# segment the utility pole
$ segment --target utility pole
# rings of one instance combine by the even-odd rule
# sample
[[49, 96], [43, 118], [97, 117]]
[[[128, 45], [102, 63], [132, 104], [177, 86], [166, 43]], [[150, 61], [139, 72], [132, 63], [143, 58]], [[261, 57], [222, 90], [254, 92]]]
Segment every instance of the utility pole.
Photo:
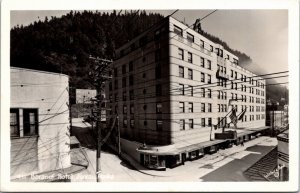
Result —
[[111, 60], [102, 59], [98, 58], [90, 57], [96, 64], [95, 69], [95, 71], [89, 73], [89, 75], [93, 78], [93, 82], [97, 92], [95, 102], [96, 100], [96, 109], [97, 107], [96, 116], [96, 128], [97, 144], [96, 151], [97, 149], [96, 158], [96, 176], [97, 182], [101, 181], [100, 177], [101, 171], [101, 142], [102, 138], [101, 131], [102, 131], [101, 118], [102, 109], [101, 106], [104, 101], [104, 99], [102, 95], [102, 90], [103, 92], [105, 86], [105, 82], [110, 79], [111, 79], [111, 77], [107, 75], [109, 70], [109, 67], [112, 62]]

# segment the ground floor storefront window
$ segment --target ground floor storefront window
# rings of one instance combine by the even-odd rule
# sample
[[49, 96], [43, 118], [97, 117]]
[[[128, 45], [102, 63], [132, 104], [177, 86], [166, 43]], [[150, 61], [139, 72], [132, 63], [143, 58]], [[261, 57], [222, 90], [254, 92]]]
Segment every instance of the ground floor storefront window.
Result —
[[161, 156], [155, 155], [144, 154], [143, 157], [144, 157], [143, 164], [145, 166], [149, 168], [155, 168], [153, 169], [158, 168], [156, 169], [164, 168], [166, 167], [165, 162], [165, 156]]

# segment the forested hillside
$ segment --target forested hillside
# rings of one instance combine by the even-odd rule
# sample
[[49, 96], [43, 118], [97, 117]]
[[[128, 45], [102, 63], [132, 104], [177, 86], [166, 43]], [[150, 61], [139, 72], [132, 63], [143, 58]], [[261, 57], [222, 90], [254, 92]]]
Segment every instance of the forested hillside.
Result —
[[87, 11], [81, 12], [71, 12], [59, 18], [53, 17], [49, 18], [45, 18], [45, 21], [37, 21], [25, 27], [21, 26], [17, 26], [11, 29], [11, 65], [14, 66], [56, 72], [61, 72], [70, 76], [71, 84], [78, 88], [88, 88], [93, 86], [88, 83], [88, 73], [92, 67], [88, 58], [90, 55], [102, 58], [113, 59], [114, 50], [133, 38], [137, 35], [163, 18], [160, 14], [148, 14], [144, 11], [137, 12], [131, 11], [124, 12], [117, 17], [118, 13], [116, 10], [111, 13], [104, 13]]
[[[156, 13], [147, 13], [144, 11], [126, 11], [119, 15], [116, 10], [110, 13], [85, 11], [81, 12], [71, 12], [59, 18], [53, 17], [47, 18], [43, 21], [37, 21], [27, 26], [17, 26], [11, 29], [11, 66], [21, 67], [56, 72], [60, 72], [69, 75], [71, 86], [78, 88], [90, 88], [94, 87], [89, 82], [88, 72], [93, 69], [93, 65], [88, 58], [90, 55], [102, 58], [113, 59], [115, 49], [119, 47], [162, 19], [165, 18], [161, 15]], [[202, 34], [213, 41], [222, 45], [228, 50], [239, 57], [241, 66], [247, 67], [253, 67], [251, 58], [247, 55], [229, 47], [227, 43], [208, 33], [204, 30]], [[270, 96], [268, 93], [273, 93], [271, 87], [266, 94]], [[254, 71], [260, 71], [258, 66]], [[275, 89], [277, 93], [281, 90]]]
[[[88, 59], [89, 55], [110, 59], [113, 58], [114, 50], [122, 45], [162, 19], [162, 15], [154, 13], [147, 14], [145, 11], [128, 11], [124, 12], [117, 17], [118, 13], [116, 10], [111, 13], [84, 11], [85, 12], [71, 12], [59, 18], [53, 17], [47, 18], [43, 21], [37, 21], [25, 27], [21, 26], [17, 26], [11, 29], [11, 65], [21, 67], [56, 72], [60, 72], [70, 75], [71, 84], [79, 88], [84, 88], [93, 87], [88, 82], [88, 73], [92, 67]], [[204, 32], [205, 36], [218, 43], [222, 44], [225, 48], [230, 50], [243, 60], [251, 60], [249, 56], [229, 48], [229, 46], [218, 38]]]

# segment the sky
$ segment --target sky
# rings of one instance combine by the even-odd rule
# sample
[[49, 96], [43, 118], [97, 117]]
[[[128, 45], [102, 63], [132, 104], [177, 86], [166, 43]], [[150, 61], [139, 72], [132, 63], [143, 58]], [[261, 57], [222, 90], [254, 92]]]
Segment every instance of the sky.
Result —
[[[288, 10], [218, 10], [200, 22], [203, 30], [219, 38], [227, 43], [231, 48], [245, 53], [251, 57], [254, 63], [258, 64], [263, 70], [269, 73], [289, 70], [288, 69]], [[59, 10], [61, 11], [11, 11], [11, 27], [23, 24], [25, 26], [39, 19], [43, 20], [47, 15], [49, 19], [52, 16], [60, 17], [70, 11]], [[190, 25], [194, 23], [197, 18], [202, 18], [214, 10], [178, 10], [173, 16], [173, 17]], [[155, 12], [160, 13], [165, 16], [173, 12], [175, 10], [145, 10], [148, 12]], [[282, 82], [280, 79], [278, 82]]]

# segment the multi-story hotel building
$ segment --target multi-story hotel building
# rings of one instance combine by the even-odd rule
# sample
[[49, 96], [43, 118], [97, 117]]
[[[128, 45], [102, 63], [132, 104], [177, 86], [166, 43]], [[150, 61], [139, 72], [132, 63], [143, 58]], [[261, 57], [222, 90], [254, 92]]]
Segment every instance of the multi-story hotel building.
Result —
[[[106, 89], [106, 93], [111, 102], [109, 106], [113, 110], [108, 112], [112, 117], [118, 113], [121, 138], [121, 146], [123, 151], [131, 156], [145, 166], [157, 168], [171, 167], [177, 164], [183, 163], [185, 159], [196, 157], [203, 154], [206, 146], [212, 146], [217, 140], [213, 140], [215, 131], [220, 133], [222, 129], [211, 129], [218, 124], [219, 128], [224, 124], [230, 122], [229, 118], [223, 119], [231, 110], [232, 106], [236, 107], [238, 114], [247, 109], [245, 115], [238, 122], [239, 133], [248, 128], [259, 128], [265, 126], [265, 82], [262, 78], [239, 66], [238, 57], [227, 51], [220, 45], [213, 42], [174, 18], [168, 17], [116, 50], [116, 59], [113, 63], [112, 79]], [[239, 99], [230, 102], [229, 99]]]

